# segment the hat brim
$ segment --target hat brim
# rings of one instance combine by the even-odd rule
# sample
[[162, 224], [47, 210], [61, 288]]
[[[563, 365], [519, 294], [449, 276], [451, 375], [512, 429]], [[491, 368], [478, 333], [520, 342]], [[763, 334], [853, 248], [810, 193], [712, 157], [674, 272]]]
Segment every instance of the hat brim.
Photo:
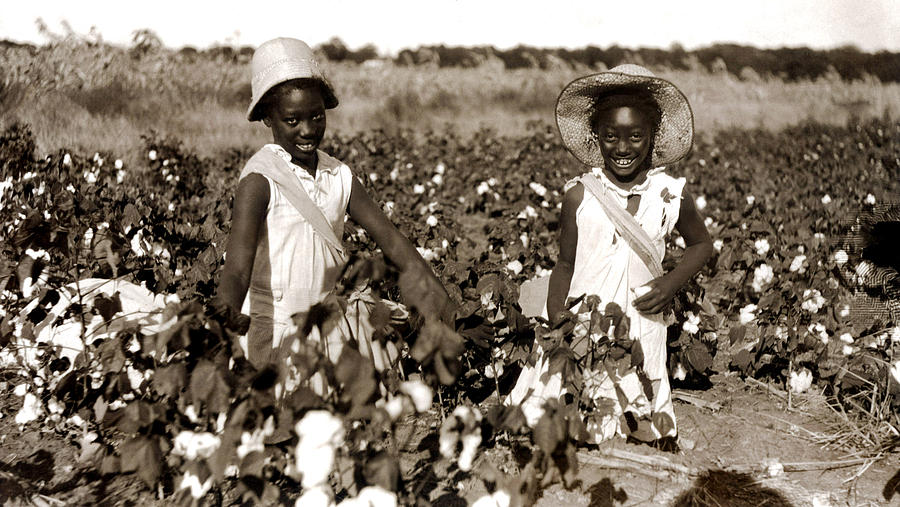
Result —
[[[252, 122], [262, 120], [264, 115], [257, 107], [259, 103], [268, 91], [277, 85], [293, 79], [297, 79], [297, 77], [286, 77], [286, 78], [272, 82], [266, 88], [258, 97], [253, 97], [246, 113], [247, 119]], [[320, 88], [322, 92], [325, 109], [334, 109], [340, 104], [330, 83], [326, 79], [318, 78], [309, 78], [321, 82]]]
[[693, 115], [688, 100], [676, 86], [667, 80], [655, 77], [608, 71], [579, 78], [569, 83], [558, 96], [556, 107], [556, 122], [563, 144], [578, 160], [591, 167], [603, 167], [603, 158], [591, 124], [599, 97], [625, 89], [638, 89], [646, 91], [659, 105], [661, 116], [654, 142], [651, 160], [654, 167], [666, 166], [683, 158], [690, 152], [693, 140]]

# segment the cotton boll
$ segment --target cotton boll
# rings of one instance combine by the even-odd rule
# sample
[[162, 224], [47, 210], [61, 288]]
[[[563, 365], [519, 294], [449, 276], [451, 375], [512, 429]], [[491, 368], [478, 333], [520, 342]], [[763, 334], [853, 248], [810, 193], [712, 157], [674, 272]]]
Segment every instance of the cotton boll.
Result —
[[793, 392], [799, 394], [807, 391], [810, 387], [813, 379], [811, 371], [807, 368], [803, 367], [801, 369], [790, 372], [789, 386]]
[[417, 412], [426, 412], [432, 405], [434, 395], [432, 389], [419, 380], [406, 381], [401, 383], [399, 388], [401, 393], [406, 394], [412, 400]]

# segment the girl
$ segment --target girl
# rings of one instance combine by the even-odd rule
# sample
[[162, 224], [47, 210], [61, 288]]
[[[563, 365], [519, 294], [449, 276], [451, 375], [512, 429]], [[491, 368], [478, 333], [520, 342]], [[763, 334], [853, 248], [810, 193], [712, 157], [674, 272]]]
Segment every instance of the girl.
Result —
[[[410, 242], [392, 225], [345, 164], [318, 149], [326, 130], [326, 111], [339, 103], [308, 45], [297, 39], [278, 38], [262, 44], [254, 53], [251, 63], [251, 102], [246, 115], [249, 121], [261, 120], [271, 130], [273, 142], [262, 147], [247, 163], [242, 172], [233, 205], [232, 226], [228, 242], [226, 260], [217, 295], [217, 306], [230, 315], [250, 314], [250, 324], [245, 346], [249, 361], [258, 367], [280, 357], [279, 350], [293, 330], [291, 315], [307, 311], [329, 294], [346, 259], [341, 243], [345, 214], [362, 226], [400, 271], [411, 270], [425, 287], [427, 295], [415, 304], [423, 314], [447, 316], [452, 310], [446, 291]], [[349, 315], [338, 332], [325, 337], [327, 354], [335, 361], [347, 336], [352, 333], [358, 341], [361, 354], [371, 357], [379, 371], [392, 366], [397, 353], [389, 354], [361, 332], [368, 323], [364, 315]]]
[[[586, 294], [599, 296], [602, 307], [611, 302], [618, 304], [630, 320], [630, 336], [640, 342], [644, 353], [643, 368], [652, 385], [652, 396], [645, 396], [635, 370], [612, 378], [605, 372], [585, 372], [592, 380], [591, 396], [596, 400], [608, 399], [614, 413], [606, 417], [587, 417], [591, 441], [598, 442], [617, 434], [649, 442], [665, 438], [674, 443], [677, 434], [666, 369], [666, 319], [662, 313], [681, 287], [700, 270], [712, 253], [712, 242], [692, 198], [684, 188], [685, 180], [665, 173], [665, 166], [683, 158], [692, 146], [693, 118], [687, 99], [675, 86], [640, 66], [625, 64], [604, 72], [575, 80], [565, 87], [557, 101], [556, 118], [563, 144], [577, 158], [594, 170], [568, 182], [561, 211], [560, 254], [546, 289], [546, 313], [555, 324], [568, 299]], [[531, 425], [538, 421], [545, 399], [558, 397], [562, 392], [560, 374], [543, 376], [548, 364], [543, 359], [533, 368], [524, 369], [508, 401], [521, 404]], [[674, 228], [683, 236], [686, 246], [682, 260], [672, 271], [663, 274], [661, 267], [666, 237]]]

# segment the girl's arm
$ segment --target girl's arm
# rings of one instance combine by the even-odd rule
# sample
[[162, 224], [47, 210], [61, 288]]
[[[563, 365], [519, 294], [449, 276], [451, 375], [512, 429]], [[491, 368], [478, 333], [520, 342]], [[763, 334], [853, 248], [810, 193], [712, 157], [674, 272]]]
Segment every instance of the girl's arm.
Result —
[[370, 197], [358, 179], [354, 177], [348, 207], [349, 216], [372, 237], [388, 259], [402, 271], [411, 270], [421, 279], [425, 281], [427, 292], [425, 300], [416, 302], [422, 313], [436, 315], [446, 322], [452, 322], [454, 307], [444, 287], [434, 274], [430, 266], [421, 256], [412, 244], [393, 224]]
[[240, 311], [249, 286], [259, 235], [264, 223], [269, 199], [269, 185], [264, 176], [254, 173], [243, 178], [237, 188], [232, 211], [232, 225], [227, 245], [225, 265], [218, 287], [215, 303], [216, 307], [225, 307], [236, 313]]
[[583, 199], [584, 193], [584, 188], [582, 184], [578, 183], [567, 191], [564, 197], [560, 217], [560, 250], [558, 260], [551, 274], [548, 291], [547, 306], [548, 317], [555, 323], [557, 314], [564, 309], [571, 283], [576, 255], [578, 236], [578, 230], [576, 218], [577, 211]]
[[671, 301], [680, 288], [686, 284], [706, 263], [713, 251], [712, 241], [700, 215], [697, 210], [692, 196], [685, 189], [683, 193], [678, 220], [675, 226], [685, 241], [686, 247], [681, 261], [676, 267], [666, 274], [648, 283], [653, 287], [651, 291], [633, 301], [634, 307], [641, 312], [651, 314], [661, 312]]

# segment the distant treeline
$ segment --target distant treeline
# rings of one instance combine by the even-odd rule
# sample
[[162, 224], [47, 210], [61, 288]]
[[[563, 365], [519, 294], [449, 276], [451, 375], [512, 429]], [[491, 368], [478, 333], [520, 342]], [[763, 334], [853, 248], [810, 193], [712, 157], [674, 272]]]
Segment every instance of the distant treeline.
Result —
[[[319, 55], [331, 61], [360, 63], [392, 60], [395, 65], [474, 68], [486, 65], [504, 69], [538, 68], [545, 69], [573, 68], [578, 69], [607, 69], [626, 62], [678, 70], [703, 70], [720, 73], [728, 72], [744, 80], [770, 76], [790, 81], [828, 77], [854, 81], [871, 75], [882, 82], [900, 82], [900, 53], [887, 52], [865, 53], [851, 45], [829, 50], [816, 50], [804, 47], [794, 48], [762, 49], [734, 44], [718, 44], [689, 51], [676, 44], [667, 49], [641, 48], [636, 49], [613, 46], [606, 48], [591, 46], [579, 49], [539, 48], [522, 45], [503, 50], [488, 46], [466, 47], [438, 45], [401, 50], [396, 57], [384, 57], [372, 43], [355, 50], [349, 48], [337, 37], [314, 48]], [[218, 46], [201, 50], [189, 46], [174, 50], [167, 49], [151, 30], [136, 31], [130, 50], [139, 53], [150, 51], [172, 51], [182, 58], [212, 58], [246, 63], [253, 54], [254, 47]], [[27, 46], [38, 51], [36, 46], [0, 40], [0, 46]]]

